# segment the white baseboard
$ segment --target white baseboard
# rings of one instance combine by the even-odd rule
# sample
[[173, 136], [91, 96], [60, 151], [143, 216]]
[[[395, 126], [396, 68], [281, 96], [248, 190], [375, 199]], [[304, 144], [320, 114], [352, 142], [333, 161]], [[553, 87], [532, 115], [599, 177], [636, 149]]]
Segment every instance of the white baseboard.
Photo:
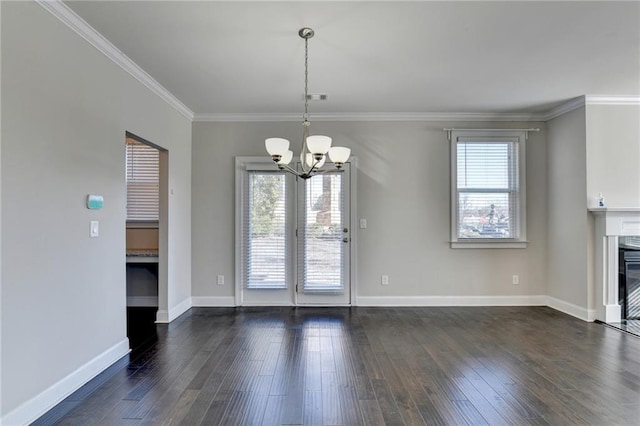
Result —
[[[541, 295], [525, 295], [521, 296], [357, 296], [354, 306], [371, 307], [402, 307], [471, 306], [547, 306], [586, 321], [593, 321], [595, 317], [595, 310], [589, 310], [549, 296]], [[195, 296], [182, 302], [171, 310], [171, 315], [166, 311], [158, 311], [157, 322], [162, 323], [168, 323], [183, 313], [191, 307], [236, 307], [235, 298], [231, 296], [216, 297], [206, 296]], [[265, 304], [254, 304], [242, 306], [276, 306], [271, 303]]]
[[169, 316], [168, 311], [164, 310], [158, 310], [156, 316], [156, 323], [169, 323]]
[[158, 310], [156, 317], [156, 323], [170, 323], [188, 310], [192, 307], [192, 298], [188, 297], [181, 302], [169, 309], [168, 311], [164, 310]]
[[168, 316], [168, 321], [170, 322], [174, 320], [184, 313], [192, 307], [192, 301], [190, 296], [173, 307], [169, 309]]
[[127, 296], [127, 306], [136, 307], [158, 307], [158, 296]]
[[219, 297], [195, 296], [191, 298], [192, 302], [192, 306], [197, 307], [235, 307], [235, 299], [233, 296]]
[[595, 316], [596, 314], [595, 310], [590, 310], [562, 300], [549, 296], [547, 296], [547, 306], [559, 311], [575, 317], [582, 320], [591, 322], [595, 320]]
[[538, 296], [394, 296], [390, 297], [368, 296], [360, 296], [356, 297], [356, 306], [399, 307], [420, 307], [443, 306], [546, 306], [546, 296]]
[[27, 401], [4, 416], [0, 420], [0, 424], [7, 426], [12, 426], [29, 424], [37, 419], [60, 402], [99, 374], [121, 358], [129, 353], [129, 339], [125, 338], [53, 385], [33, 398]]

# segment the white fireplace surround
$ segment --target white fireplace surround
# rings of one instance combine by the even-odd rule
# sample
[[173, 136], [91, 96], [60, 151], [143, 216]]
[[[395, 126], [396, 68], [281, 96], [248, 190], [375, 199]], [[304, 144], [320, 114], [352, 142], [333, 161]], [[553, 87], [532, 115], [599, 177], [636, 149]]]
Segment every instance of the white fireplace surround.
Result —
[[595, 235], [594, 246], [595, 262], [595, 297], [596, 319], [608, 323], [616, 323], [621, 321], [621, 307], [618, 303], [619, 269], [619, 236], [640, 236], [640, 208], [604, 208], [592, 208], [588, 210], [595, 216]]

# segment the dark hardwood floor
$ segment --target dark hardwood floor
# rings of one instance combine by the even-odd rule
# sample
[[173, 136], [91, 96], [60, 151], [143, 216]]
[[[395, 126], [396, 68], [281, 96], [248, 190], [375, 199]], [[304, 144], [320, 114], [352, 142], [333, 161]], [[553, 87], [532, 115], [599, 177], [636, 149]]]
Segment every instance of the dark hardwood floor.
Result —
[[467, 307], [457, 308], [194, 308], [170, 325], [157, 326], [158, 342], [118, 362], [38, 420], [35, 424], [80, 425], [296, 425], [463, 425], [468, 424], [511, 425], [636, 425], [640, 424], [640, 339], [600, 324], [587, 323], [545, 307]]

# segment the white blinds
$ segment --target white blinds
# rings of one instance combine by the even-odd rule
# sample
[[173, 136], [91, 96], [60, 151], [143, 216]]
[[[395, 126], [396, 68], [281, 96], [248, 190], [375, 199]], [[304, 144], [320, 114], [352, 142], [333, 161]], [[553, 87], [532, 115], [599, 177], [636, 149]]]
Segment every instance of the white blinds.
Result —
[[342, 239], [347, 236], [342, 232], [345, 225], [343, 187], [343, 173], [328, 173], [321, 175], [317, 175], [305, 181], [304, 188], [304, 204], [300, 206], [299, 219], [299, 233], [298, 256], [302, 261], [299, 271], [299, 280], [305, 293], [321, 292], [342, 293], [345, 287], [344, 282], [345, 257], [343, 251], [347, 245], [343, 243]]
[[159, 150], [131, 139], [127, 139], [126, 146], [126, 176], [127, 198], [127, 221], [158, 221], [159, 215]]
[[242, 235], [244, 248], [243, 253], [243, 280], [245, 287], [254, 289], [263, 288], [287, 288], [288, 249], [289, 239], [286, 212], [287, 189], [285, 175], [279, 172], [257, 171], [247, 171], [248, 183], [244, 190]]
[[518, 143], [514, 140], [466, 140], [460, 137], [457, 141], [457, 166], [458, 238], [518, 238], [518, 204], [519, 196], [518, 173]]

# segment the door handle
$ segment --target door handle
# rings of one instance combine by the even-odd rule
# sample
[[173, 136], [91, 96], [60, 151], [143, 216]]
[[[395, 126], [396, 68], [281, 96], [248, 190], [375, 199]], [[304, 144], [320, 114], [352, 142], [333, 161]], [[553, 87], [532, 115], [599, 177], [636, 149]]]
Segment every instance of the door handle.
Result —
[[349, 238], [345, 237], [344, 239], [343, 237], [343, 242], [346, 243], [350, 242], [349, 241]]

